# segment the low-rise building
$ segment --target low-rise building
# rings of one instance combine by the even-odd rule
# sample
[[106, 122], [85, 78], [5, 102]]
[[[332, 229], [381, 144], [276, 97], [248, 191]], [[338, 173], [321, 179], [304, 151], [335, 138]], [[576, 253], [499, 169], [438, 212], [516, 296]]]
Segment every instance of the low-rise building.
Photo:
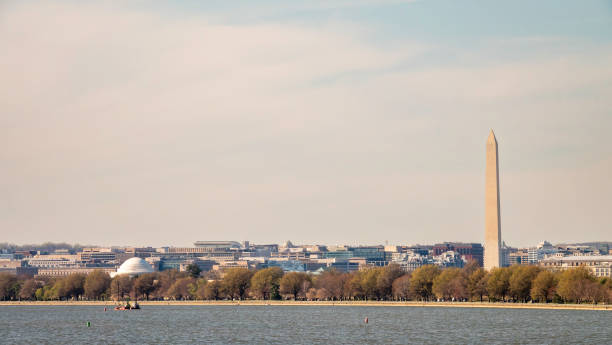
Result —
[[550, 257], [542, 260], [539, 265], [544, 268], [554, 271], [560, 271], [581, 266], [590, 269], [596, 277], [612, 277], [612, 255], [594, 255], [590, 256], [578, 256], [556, 257]]
[[196, 241], [194, 244], [195, 247], [202, 248], [212, 248], [229, 250], [230, 249], [240, 249], [242, 245], [238, 242], [234, 241]]
[[377, 266], [385, 266], [389, 263], [385, 259], [386, 257], [384, 249], [384, 246], [361, 246], [357, 247], [350, 247], [349, 250], [352, 254], [352, 258], [364, 258], [368, 265]]
[[357, 262], [346, 260], [339, 260], [337, 261], [331, 262], [328, 266], [327, 265], [328, 269], [334, 269], [340, 272], [351, 272], [360, 270], [360, 266], [359, 262]]
[[133, 256], [131, 257], [136, 257], [147, 258], [152, 256], [152, 253], [154, 253], [157, 251], [156, 248], [148, 247], [127, 247], [129, 248], [125, 248], [124, 253]]
[[394, 255], [394, 260], [391, 262], [398, 264], [405, 271], [410, 272], [425, 265], [434, 264], [434, 260], [430, 256], [412, 252], [413, 251], [409, 251], [405, 253], [398, 253], [398, 255]]
[[231, 268], [241, 268], [254, 269], [258, 269], [263, 267], [262, 263], [255, 261], [239, 260], [234, 261], [224, 261], [217, 264], [213, 265], [212, 270], [215, 271], [219, 271], [223, 272]]
[[445, 242], [443, 243], [434, 245], [433, 250], [433, 256], [438, 256], [445, 252], [450, 251], [457, 253], [462, 256], [464, 261], [467, 262], [474, 260], [478, 262], [481, 267], [483, 266], [483, 258], [484, 250], [483, 246], [479, 243], [472, 243], [450, 242]]
[[36, 255], [25, 260], [27, 261], [28, 265], [32, 267], [45, 268], [53, 268], [70, 267], [75, 265], [79, 262], [78, 255], [66, 254], [50, 254], [48, 255]]
[[528, 251], [528, 264], [537, 264], [542, 260], [548, 257], [554, 256], [559, 250], [548, 242], [544, 241], [538, 244], [538, 246], [529, 248]]
[[71, 274], [77, 273], [84, 274], [88, 274], [96, 270], [100, 270], [110, 274], [115, 272], [115, 267], [63, 267], [61, 268], [39, 268], [37, 275], [39, 277], [47, 276], [48, 277], [58, 277], [67, 276]]
[[456, 252], [452, 251], [446, 251], [439, 255], [433, 257], [433, 263], [438, 266], [446, 268], [447, 267], [456, 267], [460, 268], [464, 267], [465, 263], [463, 256]]
[[[306, 252], [302, 251], [285, 251], [283, 252], [275, 252], [271, 253], [270, 258], [282, 259], [280, 258], [282, 258], [290, 260], [296, 260], [305, 259], [308, 257]], [[294, 249], [303, 249], [301, 248], [291, 248]]]
[[37, 274], [38, 268], [29, 266], [27, 260], [17, 259], [0, 259], [0, 272], [7, 272], [12, 273], [18, 275], [30, 275], [32, 276]]
[[107, 248], [94, 247], [90, 248], [84, 248], [81, 252], [77, 253], [77, 261], [96, 263], [109, 262], [116, 260], [116, 252], [111, 248]]
[[509, 253], [509, 264], [510, 266], [515, 265], [528, 265], [530, 264], [529, 253], [527, 250], [516, 250], [518, 251]]
[[188, 266], [193, 264], [194, 265], [198, 266], [199, 269], [204, 272], [210, 271], [217, 262], [212, 260], [205, 260], [195, 259], [193, 260], [187, 260], [179, 265], [179, 271], [186, 271]]

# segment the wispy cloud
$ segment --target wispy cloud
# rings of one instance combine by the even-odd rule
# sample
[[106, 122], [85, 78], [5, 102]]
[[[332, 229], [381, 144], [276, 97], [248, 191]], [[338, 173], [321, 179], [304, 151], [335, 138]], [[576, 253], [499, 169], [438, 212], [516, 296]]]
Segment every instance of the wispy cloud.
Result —
[[[479, 241], [481, 234], [482, 160], [484, 140], [489, 127], [495, 127], [501, 142], [503, 204], [512, 217], [503, 218], [513, 231], [505, 237], [512, 243], [525, 242], [521, 235], [537, 228], [544, 238], [573, 239], [575, 227], [559, 224], [543, 230], [544, 219], [528, 218], [555, 212], [552, 207], [534, 214], [519, 189], [550, 173], [559, 178], [540, 186], [540, 198], [559, 190], [564, 178], [578, 174], [585, 179], [573, 179], [573, 188], [596, 191], [595, 184], [611, 184], [600, 174], [612, 152], [604, 137], [612, 125], [609, 113], [612, 90], [612, 47], [572, 38], [556, 37], [486, 40], [470, 47], [443, 45], [407, 37], [380, 44], [371, 30], [354, 25], [309, 25], [287, 22], [227, 24], [200, 14], [177, 18], [156, 11], [88, 3], [19, 4], [7, 6], [0, 21], [0, 39], [5, 51], [0, 57], [0, 146], [0, 159], [7, 163], [0, 173], [0, 229], [15, 229], [7, 240], [24, 241], [22, 233], [32, 233], [47, 241], [59, 236], [85, 242], [167, 243], [182, 244], [224, 232], [239, 240], [278, 241], [288, 236], [299, 241], [342, 242], [349, 236], [359, 242], [428, 242], [447, 239]], [[606, 235], [606, 219], [595, 207], [567, 218], [566, 224], [577, 224], [582, 217], [591, 217], [592, 238]], [[606, 195], [578, 194], [585, 204], [606, 202]], [[309, 6], [345, 6], [342, 2], [313, 2]], [[160, 238], [171, 228], [177, 238]], [[157, 233], [155, 240], [143, 235]]]

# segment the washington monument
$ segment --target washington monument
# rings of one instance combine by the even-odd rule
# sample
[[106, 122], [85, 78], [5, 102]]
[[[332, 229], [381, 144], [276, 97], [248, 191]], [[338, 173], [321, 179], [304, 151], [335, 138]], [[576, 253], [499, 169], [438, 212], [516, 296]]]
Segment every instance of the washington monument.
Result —
[[501, 248], [501, 231], [500, 208], [499, 176], [498, 149], [497, 141], [492, 129], [487, 140], [486, 155], [485, 210], [485, 237], [484, 260], [484, 266], [487, 270], [501, 266], [501, 258], [500, 254]]

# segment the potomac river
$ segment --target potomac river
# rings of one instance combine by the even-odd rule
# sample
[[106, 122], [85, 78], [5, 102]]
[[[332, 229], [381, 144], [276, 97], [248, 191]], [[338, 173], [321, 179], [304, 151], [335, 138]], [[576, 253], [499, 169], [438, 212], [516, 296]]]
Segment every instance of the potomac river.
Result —
[[141, 311], [115, 311], [110, 308], [105, 312], [103, 306], [0, 306], [0, 343], [13, 344], [132, 344], [136, 343], [153, 344], [409, 344], [608, 344], [612, 342], [612, 312], [596, 310], [557, 310], [478, 308], [449, 308], [328, 306], [246, 306], [242, 305], [208, 306], [163, 306], [145, 305]]

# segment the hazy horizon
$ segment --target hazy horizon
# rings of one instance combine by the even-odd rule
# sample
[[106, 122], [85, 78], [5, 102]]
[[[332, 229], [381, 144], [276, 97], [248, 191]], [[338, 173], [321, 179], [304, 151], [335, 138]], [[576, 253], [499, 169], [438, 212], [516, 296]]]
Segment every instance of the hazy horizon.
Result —
[[[68, 243], [59, 241], [61, 242], [49, 242], [54, 245], [66, 244], [72, 247], [78, 247], [87, 248], [91, 247], [96, 248], [113, 248], [134, 247], [141, 248], [152, 247], [156, 248], [167, 247], [183, 247], [184, 246], [170, 246], [170, 245], [153, 246], [146, 244], [133, 244], [129, 245], [119, 244], [114, 244], [100, 245], [93, 243], [84, 244], [82, 243]], [[318, 243], [296, 243], [291, 240], [293, 246], [315, 245], [331, 247], [347, 245], [348, 246], [384, 246], [388, 245], [407, 246], [431, 246], [444, 242], [428, 243], [406, 243], [396, 244], [374, 243], [362, 243], [352, 244], [346, 243], [342, 244]], [[554, 246], [571, 245], [582, 245], [595, 242], [606, 243], [612, 243], [612, 241], [600, 240], [602, 241], [578, 242], [553, 242], [547, 241]], [[0, 245], [13, 245], [21, 247], [28, 246], [41, 246], [46, 243], [24, 243], [20, 244], [16, 243], [0, 243]], [[287, 242], [250, 242], [249, 246], [258, 245], [268, 245], [272, 244], [283, 245]], [[208, 241], [235, 241], [243, 244], [244, 240], [221, 239], [213, 240]], [[525, 249], [526, 247], [508, 246], [511, 247], [521, 249]], [[531, 247], [536, 247], [538, 243], [528, 246]], [[185, 245], [184, 247], [192, 247], [193, 243], [189, 245]], [[454, 241], [460, 243], [463, 241]]]
[[612, 6], [608, 1], [526, 1], [496, 2], [331, 0], [296, 3], [277, 1], [247, 2], [151, 2], [5, 1], [0, 4], [0, 42], [5, 49], [0, 56], [0, 158], [4, 164], [0, 170], [0, 242], [22, 243], [61, 242], [107, 245], [191, 246], [197, 240], [248, 240], [253, 243], [338, 244], [432, 244], [445, 241], [484, 242], [484, 190], [485, 142], [492, 127], [499, 143], [502, 240], [514, 247], [532, 246], [543, 240], [553, 243], [611, 241], [612, 149], [608, 136], [612, 127]]

